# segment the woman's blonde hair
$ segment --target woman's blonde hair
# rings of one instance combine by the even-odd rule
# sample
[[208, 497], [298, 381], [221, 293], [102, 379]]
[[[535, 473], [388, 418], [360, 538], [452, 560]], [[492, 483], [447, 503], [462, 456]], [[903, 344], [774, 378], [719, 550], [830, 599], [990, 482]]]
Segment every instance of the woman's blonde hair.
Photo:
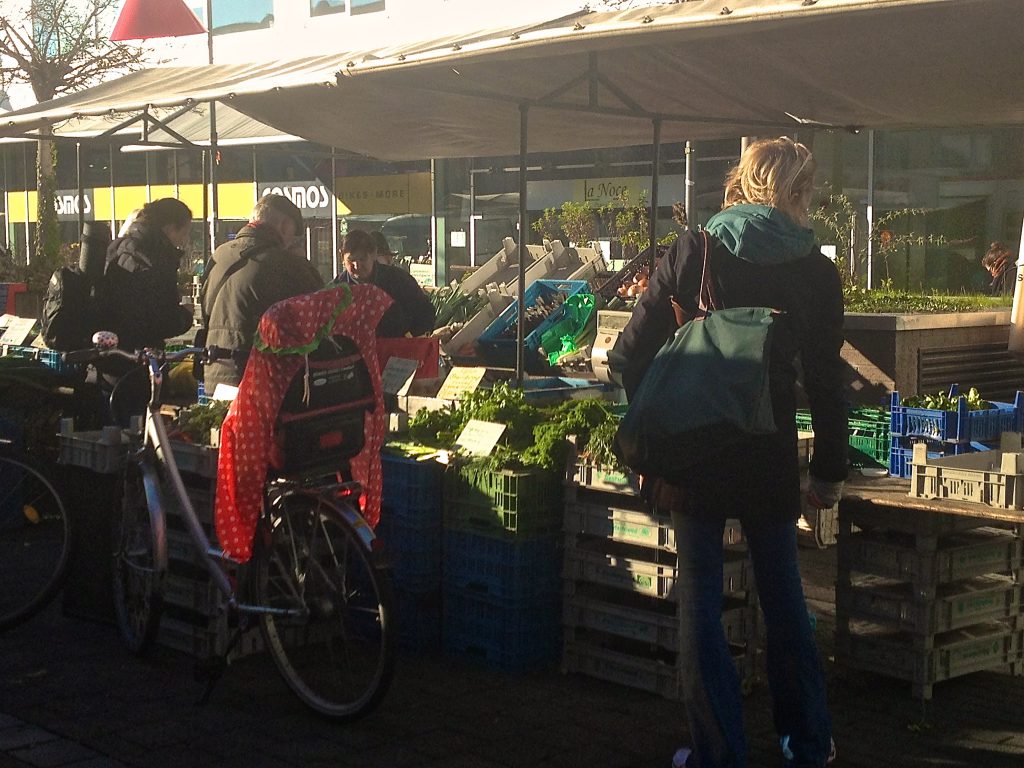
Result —
[[803, 224], [807, 213], [798, 202], [801, 196], [812, 188], [816, 165], [813, 156], [807, 147], [786, 137], [758, 140], [747, 147], [737, 166], [730, 171], [726, 178], [723, 208], [743, 203], [760, 204], [778, 208]]

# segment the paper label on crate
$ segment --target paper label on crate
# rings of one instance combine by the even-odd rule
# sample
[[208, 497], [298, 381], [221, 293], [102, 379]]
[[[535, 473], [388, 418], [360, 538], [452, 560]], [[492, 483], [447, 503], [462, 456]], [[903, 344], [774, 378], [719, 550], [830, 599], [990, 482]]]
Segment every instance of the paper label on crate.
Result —
[[9, 315], [5, 315], [6, 321], [6, 328], [0, 338], [0, 344], [23, 345], [28, 337], [31, 333], [36, 320], [32, 318], [25, 318]]
[[507, 427], [503, 424], [471, 419], [462, 431], [456, 441], [456, 445], [465, 449], [470, 454], [476, 456], [486, 456], [490, 454]]
[[465, 394], [476, 390], [486, 373], [486, 367], [455, 367], [449, 374], [442, 385], [437, 395], [438, 399], [445, 400], [457, 400]]
[[411, 384], [419, 365], [419, 361], [415, 360], [397, 357], [390, 357], [382, 372], [382, 388], [385, 393], [401, 396], [406, 394]]

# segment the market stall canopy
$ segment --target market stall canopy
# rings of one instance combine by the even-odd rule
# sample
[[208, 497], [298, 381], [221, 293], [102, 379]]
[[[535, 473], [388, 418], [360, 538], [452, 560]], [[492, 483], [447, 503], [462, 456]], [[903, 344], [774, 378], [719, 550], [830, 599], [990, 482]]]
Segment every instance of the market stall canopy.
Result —
[[662, 141], [793, 132], [803, 125], [855, 129], [1024, 123], [1024, 32], [1020, 0], [728, 0], [696, 0], [611, 13], [584, 13], [519, 30], [494, 30], [386, 50], [264, 63], [147, 70], [1, 118], [0, 133], [24, 130], [75, 116], [184, 105], [216, 99], [280, 131], [327, 145], [392, 160], [511, 154], [519, 149], [521, 105], [529, 105], [528, 142], [531, 152], [651, 143], [653, 120], [660, 119]]
[[[154, 108], [147, 113], [156, 119], [149, 124], [144, 145], [126, 145], [125, 151], [151, 149], [160, 144], [179, 147], [191, 144], [199, 147], [210, 146], [209, 103], [200, 103], [190, 109]], [[217, 110], [218, 142], [220, 146], [246, 146], [256, 144], [298, 141], [303, 140], [260, 122], [227, 106], [219, 105]], [[144, 127], [141, 119], [125, 124], [127, 116], [123, 113], [72, 118], [54, 125], [54, 132], [57, 137], [70, 140], [95, 138], [102, 135], [114, 135], [132, 141], [143, 141]], [[15, 137], [0, 138], [0, 143], [34, 141], [40, 138], [39, 133], [30, 131]]]

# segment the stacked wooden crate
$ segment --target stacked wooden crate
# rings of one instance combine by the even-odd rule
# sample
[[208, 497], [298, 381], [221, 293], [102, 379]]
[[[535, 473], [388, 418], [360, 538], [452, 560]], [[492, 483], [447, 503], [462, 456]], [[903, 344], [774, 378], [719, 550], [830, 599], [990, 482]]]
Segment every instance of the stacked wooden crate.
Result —
[[[581, 673], [652, 692], [674, 699], [680, 698], [678, 641], [679, 633], [679, 596], [676, 588], [677, 564], [675, 533], [670, 518], [652, 515], [637, 495], [635, 479], [577, 461], [574, 476], [566, 488], [564, 527], [566, 540], [563, 579], [563, 671]], [[758, 608], [752, 573], [739, 524], [730, 520], [724, 532], [723, 606], [722, 621], [745, 691], [754, 685], [758, 644]]]

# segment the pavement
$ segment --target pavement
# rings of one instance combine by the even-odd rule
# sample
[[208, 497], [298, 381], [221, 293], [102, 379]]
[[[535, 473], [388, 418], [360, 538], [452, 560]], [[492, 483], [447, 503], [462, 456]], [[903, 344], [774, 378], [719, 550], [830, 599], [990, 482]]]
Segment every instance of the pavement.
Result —
[[[64, 615], [60, 599], [44, 613], [0, 638], [0, 768], [66, 766], [85, 768], [224, 766], [262, 767], [315, 766], [374, 768], [668, 768], [676, 747], [686, 743], [683, 705], [642, 692], [555, 670], [522, 677], [509, 676], [444, 656], [401, 655], [392, 689], [379, 709], [364, 720], [348, 725], [329, 724], [309, 712], [287, 690], [267, 656], [252, 656], [232, 664], [206, 706], [196, 705], [203, 686], [194, 679], [192, 658], [162, 647], [143, 660], [127, 654], [113, 625]], [[921, 767], [1023, 768], [1024, 764], [1024, 678], [998, 672], [976, 673], [936, 685], [932, 702], [914, 701], [907, 683], [838, 667], [833, 658], [835, 548], [801, 550], [804, 579], [826, 666], [839, 757], [836, 768]], [[781, 766], [766, 686], [759, 684], [744, 702], [752, 768]]]

